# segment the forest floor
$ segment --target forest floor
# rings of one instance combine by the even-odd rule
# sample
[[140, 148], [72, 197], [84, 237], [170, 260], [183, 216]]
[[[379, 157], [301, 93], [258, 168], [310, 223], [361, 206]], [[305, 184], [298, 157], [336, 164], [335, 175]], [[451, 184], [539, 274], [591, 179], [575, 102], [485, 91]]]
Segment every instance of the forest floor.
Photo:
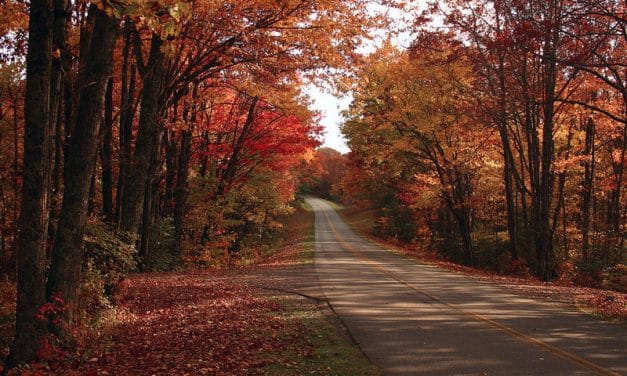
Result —
[[148, 375], [152, 374], [191, 375], [209, 374], [214, 375], [296, 375], [311, 374], [338, 375], [354, 373], [366, 375], [379, 375], [378, 371], [353, 342], [343, 326], [327, 305], [320, 292], [313, 262], [315, 242], [313, 230], [314, 223], [313, 212], [302, 207], [289, 224], [289, 231], [276, 253], [253, 266], [198, 271], [136, 274], [130, 278], [130, 288], [125, 300], [101, 320], [101, 331], [97, 337], [89, 339], [80, 352], [25, 369], [20, 374], [105, 375]]
[[553, 282], [544, 282], [532, 276], [520, 276], [499, 274], [485, 270], [465, 266], [441, 259], [434, 252], [427, 252], [397, 241], [378, 237], [373, 234], [374, 211], [350, 207], [343, 207], [334, 203], [333, 206], [343, 219], [363, 237], [386, 248], [410, 258], [471, 277], [483, 281], [499, 284], [512, 293], [533, 298], [540, 298], [576, 306], [579, 310], [605, 320], [627, 324], [627, 294], [612, 290], [576, 286], [569, 280], [564, 278]]

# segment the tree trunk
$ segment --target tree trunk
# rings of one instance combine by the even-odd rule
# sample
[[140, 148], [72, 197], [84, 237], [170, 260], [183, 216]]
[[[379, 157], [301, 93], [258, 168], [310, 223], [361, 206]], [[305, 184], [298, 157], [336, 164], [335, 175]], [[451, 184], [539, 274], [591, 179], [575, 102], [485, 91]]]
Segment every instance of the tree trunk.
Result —
[[[557, 76], [556, 47], [559, 27], [555, 25], [552, 30], [548, 31], [544, 44], [544, 55], [543, 59], [544, 77], [543, 85], [544, 87], [543, 120], [539, 188], [537, 200], [537, 218], [535, 230], [535, 247], [539, 262], [537, 271], [539, 277], [546, 281], [552, 279], [555, 275], [555, 270], [553, 250], [553, 233], [550, 225], [551, 211], [551, 205], [553, 196], [554, 174], [552, 167], [554, 152], [554, 140], [553, 136], [554, 122], [555, 88]], [[549, 19], [556, 20], [558, 16], [558, 6], [554, 0], [549, 3]]]
[[164, 141], [166, 150], [166, 173], [164, 207], [164, 212], [166, 216], [171, 216], [174, 210], [175, 194], [175, 187], [177, 179], [177, 167], [178, 141], [174, 131], [167, 131]]
[[103, 213], [108, 221], [112, 220], [113, 210], [113, 187], [112, 164], [112, 138], [113, 116], [113, 78], [110, 78], [107, 84], [105, 99], [103, 130], [102, 129], [103, 139], [100, 149], [101, 153], [100, 153], [102, 169], [102, 197]]
[[50, 144], [50, 160], [54, 161], [53, 176], [51, 188], [49, 192], [51, 204], [51, 215], [54, 219], [58, 214], [58, 210], [61, 198], [60, 191], [60, 184], [62, 169], [63, 144], [60, 135], [62, 131], [61, 113], [62, 105], [61, 107], [63, 70], [64, 61], [69, 53], [66, 48], [66, 31], [69, 14], [69, 0], [54, 0], [53, 29], [53, 44], [52, 49], [56, 53], [56, 57], [52, 59], [51, 72], [50, 119], [50, 127], [52, 128], [50, 134], [51, 139]]
[[[504, 53], [499, 53], [498, 76], [498, 105], [497, 124], [502, 144], [504, 161], [503, 168], [503, 174], [506, 204], [510, 257], [514, 260], [518, 259], [517, 242], [517, 217], [513, 191], [512, 180], [513, 176], [512, 169], [516, 168], [513, 162], [512, 152], [510, 147], [506, 99], [507, 101], [507, 92], [505, 68], [505, 58]], [[496, 15], [495, 19], [498, 33], [501, 33], [501, 10], [500, 3], [495, 2], [494, 6]]]
[[54, 164], [52, 174], [52, 192], [53, 194], [51, 202], [51, 218], [58, 218], [58, 215], [62, 198], [62, 191], [64, 152], [64, 137], [63, 122], [61, 116], [62, 102], [59, 100], [55, 124], [54, 135]]
[[189, 165], [191, 157], [191, 130], [182, 131], [181, 150], [177, 175], [177, 183], [175, 193], [175, 212], [174, 216], [175, 234], [175, 248], [176, 256], [180, 259], [182, 252], [182, 245], [184, 218], [187, 210], [188, 183], [189, 169]]
[[595, 125], [592, 118], [588, 118], [585, 129], [585, 142], [584, 155], [589, 157], [591, 159], [584, 162], [584, 178], [581, 185], [581, 223], [582, 241], [581, 256], [586, 263], [589, 259], [590, 240], [589, 237], [591, 217], [591, 206], [593, 194], [594, 170], [594, 143]]
[[223, 195], [233, 181], [237, 172], [237, 168], [240, 156], [241, 150], [247, 138], [254, 121], [256, 108], [259, 98], [257, 97], [253, 97], [249, 105], [247, 117], [242, 127], [242, 130], [236, 141], [226, 167], [223, 172], [219, 175], [219, 181], [215, 196], [217, 197]]
[[91, 174], [89, 187], [88, 202], [88, 208], [87, 212], [89, 216], [95, 215], [94, 214], [95, 210], [96, 190], [96, 176], [97, 164], [97, 160], [95, 160], [93, 166], [92, 174]]
[[17, 241], [19, 229], [18, 223], [19, 221], [19, 211], [21, 186], [19, 182], [18, 176], [20, 176], [19, 157], [19, 149], [18, 114], [17, 99], [13, 103], [13, 146], [14, 150], [13, 157], [13, 177], [12, 182], [14, 195], [13, 200], [13, 216], [12, 220], [14, 229], [13, 234], [13, 251], [9, 260], [11, 273], [11, 277], [15, 280], [17, 273]]
[[85, 57], [84, 76], [81, 86], [77, 111], [77, 123], [69, 144], [67, 163], [65, 167], [65, 180], [63, 202], [54, 247], [47, 289], [48, 297], [55, 295], [62, 297], [67, 305], [67, 314], [63, 319], [70, 320], [77, 301], [77, 290], [79, 286], [83, 254], [82, 244], [89, 196], [89, 187], [95, 164], [99, 132], [106, 88], [111, 72], [113, 53], [117, 32], [117, 21], [92, 4], [89, 11], [92, 16], [93, 28], [89, 49]]
[[612, 172], [614, 176], [615, 184], [610, 194], [610, 198], [608, 214], [608, 220], [609, 234], [608, 238], [610, 253], [610, 263], [623, 262], [622, 247], [625, 237], [624, 232], [621, 232], [622, 214], [622, 209], [621, 200], [625, 161], [627, 148], [627, 125], [623, 125], [623, 133], [612, 141], [617, 152], [612, 153]]
[[51, 59], [53, 28], [53, 3], [49, 0], [30, 0], [30, 10], [28, 50], [26, 60], [26, 86], [24, 106], [25, 121], [23, 167], [23, 191], [21, 203], [21, 214], [16, 249], [18, 253], [18, 269], [15, 335], [7, 363], [8, 368], [33, 360], [40, 345], [40, 341], [45, 332], [46, 323], [35, 318], [37, 311], [45, 302], [45, 260], [48, 220], [48, 192], [51, 164], [49, 159], [50, 127], [49, 120], [50, 98]]
[[158, 203], [158, 191], [159, 193], [158, 180], [156, 179], [157, 171], [159, 166], [160, 146], [160, 137], [158, 137], [151, 155], [150, 165], [147, 184], [146, 185], [143, 200], [142, 217], [140, 237], [139, 256], [142, 261], [142, 268], [145, 268], [150, 262], [149, 257], [150, 259], [149, 247], [151, 239], [155, 209]]
[[[153, 152], [156, 145], [159, 133], [160, 105], [160, 96], [162, 87], [163, 71], [163, 57], [161, 49], [162, 42], [158, 34], [153, 34], [147, 70], [143, 76], [144, 83], [141, 101], [141, 109], [139, 123], [139, 127], [131, 171], [129, 171], [125, 183], [121, 222], [121, 229], [132, 234], [138, 233], [142, 213], [144, 196], [146, 192], [146, 187], [149, 182], [149, 177]], [[136, 54], [141, 54], [141, 51], [136, 51]]]
[[502, 126], [499, 130], [501, 136], [501, 140], [503, 144], [504, 158], [503, 175], [505, 192], [507, 215], [507, 219], [509, 242], [509, 249], [512, 260], [518, 259], [517, 242], [517, 216], [514, 198], [512, 180], [512, 173], [511, 169], [514, 168], [511, 156], [511, 150], [509, 144], [509, 140], [506, 127]]
[[[6, 243], [6, 236], [5, 229], [7, 229], [7, 210], [0, 210], [0, 262], [2, 263], [0, 266], [0, 278], [5, 279], [3, 278], [11, 273], [11, 264], [7, 262], [9, 257], [7, 248]], [[4, 184], [0, 183], [0, 208], [4, 209], [7, 205], [6, 204], [6, 199], [4, 191]], [[2, 138], [0, 135], [0, 141]]]
[[130, 166], [132, 155], [131, 149], [132, 125], [134, 114], [133, 108], [135, 85], [135, 78], [136, 74], [134, 64], [129, 68], [129, 56], [130, 52], [132, 31], [130, 27], [126, 28], [123, 49], [123, 57], [121, 83], [120, 108], [119, 129], [119, 168], [117, 185], [116, 190], [116, 205], [115, 212], [117, 225], [119, 226], [121, 221], [122, 207], [122, 200], [124, 196], [124, 183]]
[[474, 266], [474, 249], [471, 236], [471, 230], [467, 220], [467, 215], [463, 214], [462, 219], [458, 223], [462, 240], [462, 244], [464, 251], [464, 260], [466, 265]]
[[[63, 78], [63, 88], [62, 92], [63, 96], [64, 124], [62, 139], [63, 147], [62, 156], [62, 162], [64, 166], [67, 159], [67, 150], [69, 145], [69, 141], [74, 122], [74, 107], [75, 103], [73, 95], [74, 95], [74, 87], [75, 75], [65, 74]], [[70, 72], [72, 68], [71, 56], [64, 58], [63, 62], [64, 72]], [[63, 169], [59, 173], [63, 178]]]
[[153, 188], [153, 184], [147, 184], [145, 188], [145, 192], [143, 201], [142, 222], [140, 237], [140, 244], [138, 254], [141, 261], [141, 269], [146, 270], [149, 263], [149, 242], [150, 242], [152, 210]]

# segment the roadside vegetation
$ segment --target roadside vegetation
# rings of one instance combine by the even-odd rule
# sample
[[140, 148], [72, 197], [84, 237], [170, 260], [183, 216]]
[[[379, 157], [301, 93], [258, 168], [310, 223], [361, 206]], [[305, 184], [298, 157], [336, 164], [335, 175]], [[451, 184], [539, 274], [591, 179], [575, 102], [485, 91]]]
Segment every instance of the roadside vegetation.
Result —
[[[151, 373], [186, 374], [235, 374], [300, 375], [305, 374], [342, 375], [355, 371], [364, 375], [379, 375], [378, 371], [352, 342], [339, 321], [322, 302], [258, 287], [268, 279], [267, 273], [279, 273], [293, 267], [313, 267], [314, 237], [314, 214], [307, 203], [298, 202], [294, 214], [285, 217], [285, 229], [276, 235], [263, 253], [243, 250], [241, 258], [208, 269], [172, 272], [133, 273], [125, 277], [125, 291], [118, 291], [115, 302], [105, 295], [96, 297], [108, 303], [98, 306], [98, 312], [90, 312], [89, 317], [99, 317], [83, 326], [75, 352], [70, 353], [51, 345], [38, 361], [11, 373], [36, 374], [64, 374], [68, 373], [93, 374]], [[9, 343], [3, 341], [12, 337], [14, 286], [3, 284], [0, 309], [1, 352], [7, 354]], [[288, 290], [294, 281], [289, 279], [281, 282], [280, 289]]]

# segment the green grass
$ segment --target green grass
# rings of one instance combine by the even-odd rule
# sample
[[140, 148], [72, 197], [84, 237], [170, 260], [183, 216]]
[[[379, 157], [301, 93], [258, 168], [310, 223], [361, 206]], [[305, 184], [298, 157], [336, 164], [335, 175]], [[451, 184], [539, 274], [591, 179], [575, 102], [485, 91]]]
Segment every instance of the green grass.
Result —
[[381, 375], [379, 369], [372, 364], [352, 341], [339, 322], [336, 317], [328, 317], [313, 302], [306, 302], [290, 297], [277, 297], [287, 309], [283, 316], [287, 323], [286, 327], [291, 328], [294, 341], [282, 353], [275, 355], [270, 364], [261, 370], [261, 374], [272, 375]]
[[301, 213], [300, 218], [300, 222], [303, 227], [304, 233], [303, 239], [301, 243], [301, 250], [298, 255], [297, 259], [299, 264], [313, 264], [315, 255], [315, 215], [312, 207], [306, 202], [302, 202], [299, 210]]
[[[291, 295], [283, 295], [270, 297], [278, 300], [285, 309], [275, 314], [282, 316], [286, 323], [286, 332], [279, 334], [289, 339], [290, 345], [279, 354], [268, 355], [268, 365], [260, 370], [262, 374], [271, 375], [381, 375], [380, 371], [365, 356], [359, 347], [353, 343], [346, 330], [338, 319], [327, 307], [309, 300]], [[315, 252], [315, 217], [313, 209], [308, 203], [302, 202], [296, 213], [295, 224], [301, 234], [301, 240], [298, 264], [313, 265]]]
[[333, 201], [327, 200], [325, 200], [328, 204], [332, 206], [333, 209], [339, 212], [340, 211], [344, 210], [345, 208], [344, 206], [340, 204]]

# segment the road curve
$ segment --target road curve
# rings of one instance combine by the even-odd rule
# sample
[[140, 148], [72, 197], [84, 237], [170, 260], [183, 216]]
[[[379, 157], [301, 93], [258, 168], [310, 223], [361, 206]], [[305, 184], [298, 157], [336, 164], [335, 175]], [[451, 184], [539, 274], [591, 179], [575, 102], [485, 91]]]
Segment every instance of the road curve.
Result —
[[326, 201], [315, 198], [306, 198], [316, 215], [316, 251], [315, 264], [322, 290], [329, 302], [368, 357], [388, 375], [627, 375], [627, 328], [603, 322], [577, 312], [564, 305], [530, 299], [508, 293], [497, 285], [478, 281], [414, 261], [392, 253], [363, 239], [350, 229]]

